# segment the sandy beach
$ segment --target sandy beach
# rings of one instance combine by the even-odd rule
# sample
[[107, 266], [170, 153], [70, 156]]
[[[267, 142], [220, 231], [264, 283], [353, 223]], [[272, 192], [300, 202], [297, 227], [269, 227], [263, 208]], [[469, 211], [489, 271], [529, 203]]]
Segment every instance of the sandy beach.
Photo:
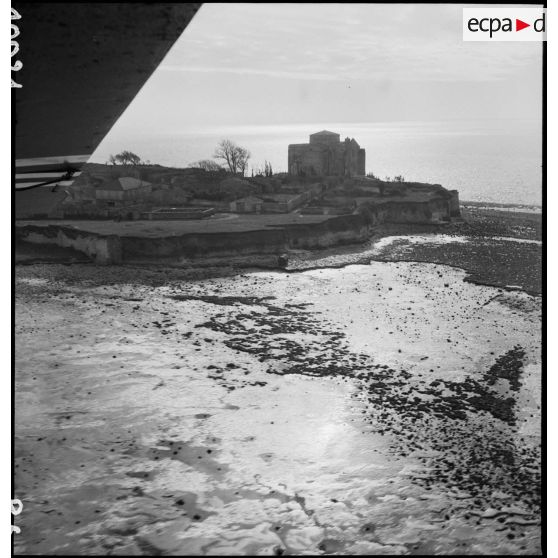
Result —
[[[16, 346], [16, 494], [24, 503], [15, 553], [196, 554], [531, 554], [540, 553], [540, 297], [523, 291], [470, 283], [465, 270], [425, 261], [372, 261], [368, 263], [292, 272], [257, 271], [186, 281], [177, 270], [35, 264], [17, 267]], [[475, 245], [458, 238], [435, 236], [406, 241], [405, 247], [452, 246], [460, 251]], [[399, 260], [403, 239], [385, 239], [370, 248], [386, 260], [386, 249]]]

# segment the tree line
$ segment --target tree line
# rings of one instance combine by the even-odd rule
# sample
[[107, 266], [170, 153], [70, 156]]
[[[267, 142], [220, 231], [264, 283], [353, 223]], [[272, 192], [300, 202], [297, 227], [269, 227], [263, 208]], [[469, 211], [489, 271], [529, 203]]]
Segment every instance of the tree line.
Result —
[[[213, 159], [204, 159], [191, 164], [190, 167], [203, 169], [207, 171], [217, 171], [225, 169], [234, 174], [245, 176], [248, 169], [248, 163], [252, 155], [249, 150], [228, 139], [222, 139], [215, 149]], [[134, 166], [149, 163], [144, 163], [139, 156], [130, 151], [125, 150], [115, 155], [110, 155], [107, 163], [113, 165], [130, 165]], [[262, 174], [266, 176], [273, 176], [273, 171], [271, 163], [265, 161], [263, 169], [258, 168], [255, 174]], [[254, 174], [254, 169], [252, 169], [252, 177]], [[216, 161], [222, 161], [221, 165]]]

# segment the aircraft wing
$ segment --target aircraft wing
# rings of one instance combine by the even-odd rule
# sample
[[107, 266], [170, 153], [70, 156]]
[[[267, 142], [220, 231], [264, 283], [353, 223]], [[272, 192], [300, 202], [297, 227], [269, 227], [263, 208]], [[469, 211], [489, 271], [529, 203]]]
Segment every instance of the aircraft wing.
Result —
[[22, 18], [12, 21], [21, 33], [14, 39], [19, 45], [19, 52], [12, 58], [22, 62], [22, 70], [12, 73], [12, 79], [23, 87], [11, 89], [15, 100], [15, 129], [16, 189], [30, 189], [45, 183], [68, 185], [156, 68], [198, 10], [200, 3], [56, 3], [16, 2], [12, 5]]

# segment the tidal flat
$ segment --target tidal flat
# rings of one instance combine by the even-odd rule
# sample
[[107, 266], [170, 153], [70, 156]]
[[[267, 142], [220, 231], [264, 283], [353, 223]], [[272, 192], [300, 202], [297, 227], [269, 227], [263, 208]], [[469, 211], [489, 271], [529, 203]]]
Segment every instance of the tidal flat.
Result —
[[[15, 554], [49, 553], [258, 555], [305, 554], [540, 554], [541, 300], [538, 294], [513, 285], [490, 286], [470, 281], [470, 272], [442, 263], [412, 260], [414, 246], [426, 260], [435, 245], [458, 254], [480, 243], [433, 236], [419, 242], [397, 239], [371, 245], [366, 263], [353, 263], [341, 254], [313, 269], [284, 271], [245, 271], [219, 277], [189, 279], [179, 270], [33, 264], [16, 268], [15, 494], [24, 504], [15, 541]], [[501, 250], [532, 249], [535, 245], [493, 239]]]

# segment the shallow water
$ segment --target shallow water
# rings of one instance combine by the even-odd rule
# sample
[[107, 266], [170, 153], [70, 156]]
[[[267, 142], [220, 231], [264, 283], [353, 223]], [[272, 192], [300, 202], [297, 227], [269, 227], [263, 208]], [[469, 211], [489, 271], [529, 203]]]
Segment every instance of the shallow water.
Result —
[[[493, 553], [527, 554], [540, 552], [539, 512], [536, 503], [540, 414], [540, 300], [529, 295], [465, 283], [465, 272], [431, 263], [376, 263], [290, 273], [261, 272], [191, 283], [176, 281], [164, 287], [136, 285], [110, 285], [119, 268], [106, 269], [106, 285], [94, 287], [86, 280], [63, 283], [50, 281], [52, 266], [29, 266], [19, 278], [16, 324], [16, 496], [24, 502], [15, 552], [68, 552], [196, 554], [354, 553], [358, 554]], [[513, 396], [512, 415], [503, 420], [480, 408], [447, 406], [455, 388], [469, 380], [494, 402]], [[509, 363], [519, 366], [519, 389], [501, 375], [488, 385], [496, 361], [521, 346]], [[509, 450], [515, 464], [484, 462], [474, 448]], [[448, 471], [465, 462], [472, 478], [456, 479]], [[413, 406], [425, 409], [413, 422]], [[447, 418], [461, 410], [467, 418]]]

